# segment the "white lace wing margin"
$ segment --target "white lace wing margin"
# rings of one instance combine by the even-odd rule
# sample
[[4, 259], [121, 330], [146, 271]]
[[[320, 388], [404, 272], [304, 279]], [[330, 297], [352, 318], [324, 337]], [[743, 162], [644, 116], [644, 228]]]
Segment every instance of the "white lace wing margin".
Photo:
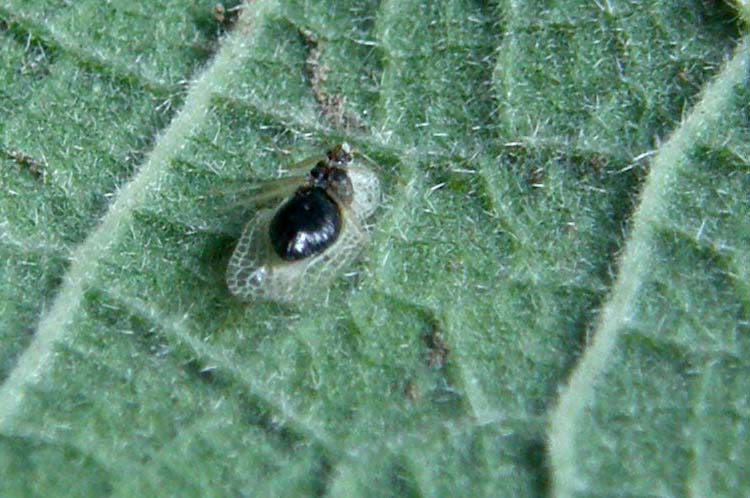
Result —
[[344, 224], [337, 240], [320, 254], [295, 262], [284, 261], [275, 254], [271, 245], [269, 233], [269, 224], [274, 214], [273, 210], [263, 209], [247, 224], [229, 261], [227, 272], [227, 285], [232, 294], [245, 301], [252, 301], [257, 299], [281, 302], [300, 302], [319, 298], [322, 290], [341, 270], [355, 259], [363, 246], [366, 236], [356, 216], [348, 209], [342, 210]]
[[365, 167], [355, 167], [348, 168], [347, 172], [351, 182], [354, 194], [352, 203], [351, 210], [361, 224], [364, 224], [366, 219], [370, 217], [375, 210], [381, 203], [381, 191], [379, 179], [373, 171]]

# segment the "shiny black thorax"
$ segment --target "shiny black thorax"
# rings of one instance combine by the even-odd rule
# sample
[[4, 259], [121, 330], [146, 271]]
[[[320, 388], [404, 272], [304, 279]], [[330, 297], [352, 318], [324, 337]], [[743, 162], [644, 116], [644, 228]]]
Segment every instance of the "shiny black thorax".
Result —
[[339, 237], [343, 224], [342, 204], [346, 206], [351, 203], [353, 193], [351, 182], [344, 169], [330, 165], [322, 160], [309, 172], [306, 185], [299, 188], [289, 200], [282, 204], [272, 218], [269, 229], [270, 242], [275, 252], [283, 261], [297, 261], [320, 253], [332, 245]]

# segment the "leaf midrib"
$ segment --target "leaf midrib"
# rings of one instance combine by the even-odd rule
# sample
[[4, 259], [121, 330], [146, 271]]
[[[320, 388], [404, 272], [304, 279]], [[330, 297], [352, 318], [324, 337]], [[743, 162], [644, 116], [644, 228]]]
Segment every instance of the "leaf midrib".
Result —
[[129, 183], [119, 190], [119, 194], [102, 220], [82, 243], [71, 252], [71, 262], [50, 309], [41, 317], [33, 338], [27, 349], [20, 355], [15, 365], [0, 387], [0, 429], [10, 430], [15, 415], [23, 403], [27, 388], [41, 379], [52, 360], [55, 345], [73, 332], [67, 328], [81, 304], [86, 289], [97, 272], [101, 257], [117, 241], [118, 237], [128, 226], [134, 211], [143, 201], [150, 188], [157, 184], [164, 173], [171, 157], [198, 128], [211, 108], [212, 95], [223, 88], [234, 67], [241, 65], [249, 53], [246, 49], [247, 39], [252, 36], [252, 30], [255, 20], [265, 15], [275, 4], [271, 1], [260, 1], [253, 4], [252, 8], [243, 9], [235, 31], [225, 40], [210, 66], [192, 83], [183, 107], [161, 136], [137, 173]]

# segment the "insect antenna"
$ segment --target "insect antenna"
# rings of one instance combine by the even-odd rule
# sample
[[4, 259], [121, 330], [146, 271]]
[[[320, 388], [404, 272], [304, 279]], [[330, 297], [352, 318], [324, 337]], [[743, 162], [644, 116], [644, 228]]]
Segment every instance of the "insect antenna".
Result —
[[219, 189], [215, 192], [215, 196], [223, 196], [232, 198], [226, 205], [220, 208], [221, 211], [229, 211], [235, 209], [239, 206], [260, 206], [274, 200], [289, 197], [301, 186], [305, 183], [304, 178], [300, 177], [290, 177], [266, 181], [231, 189], [232, 190]]
[[318, 155], [306, 158], [285, 168], [282, 168], [282, 172], [288, 172], [297, 175], [307, 174], [318, 162], [325, 160], [325, 156], [318, 154]]

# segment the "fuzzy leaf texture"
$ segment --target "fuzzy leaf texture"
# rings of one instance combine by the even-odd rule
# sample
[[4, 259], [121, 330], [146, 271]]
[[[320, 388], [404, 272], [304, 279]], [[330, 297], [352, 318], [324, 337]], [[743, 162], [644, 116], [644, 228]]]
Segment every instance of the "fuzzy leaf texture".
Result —
[[[641, 0], [308, 2], [114, 1], [0, 0], [0, 497], [60, 496], [605, 497], [745, 496], [750, 485], [746, 464], [750, 459], [750, 52], [747, 1]], [[241, 202], [248, 183], [276, 177], [279, 169], [345, 140], [377, 161], [385, 195], [362, 258], [335, 281], [317, 304], [238, 303], [223, 284], [227, 259], [253, 208]]]

